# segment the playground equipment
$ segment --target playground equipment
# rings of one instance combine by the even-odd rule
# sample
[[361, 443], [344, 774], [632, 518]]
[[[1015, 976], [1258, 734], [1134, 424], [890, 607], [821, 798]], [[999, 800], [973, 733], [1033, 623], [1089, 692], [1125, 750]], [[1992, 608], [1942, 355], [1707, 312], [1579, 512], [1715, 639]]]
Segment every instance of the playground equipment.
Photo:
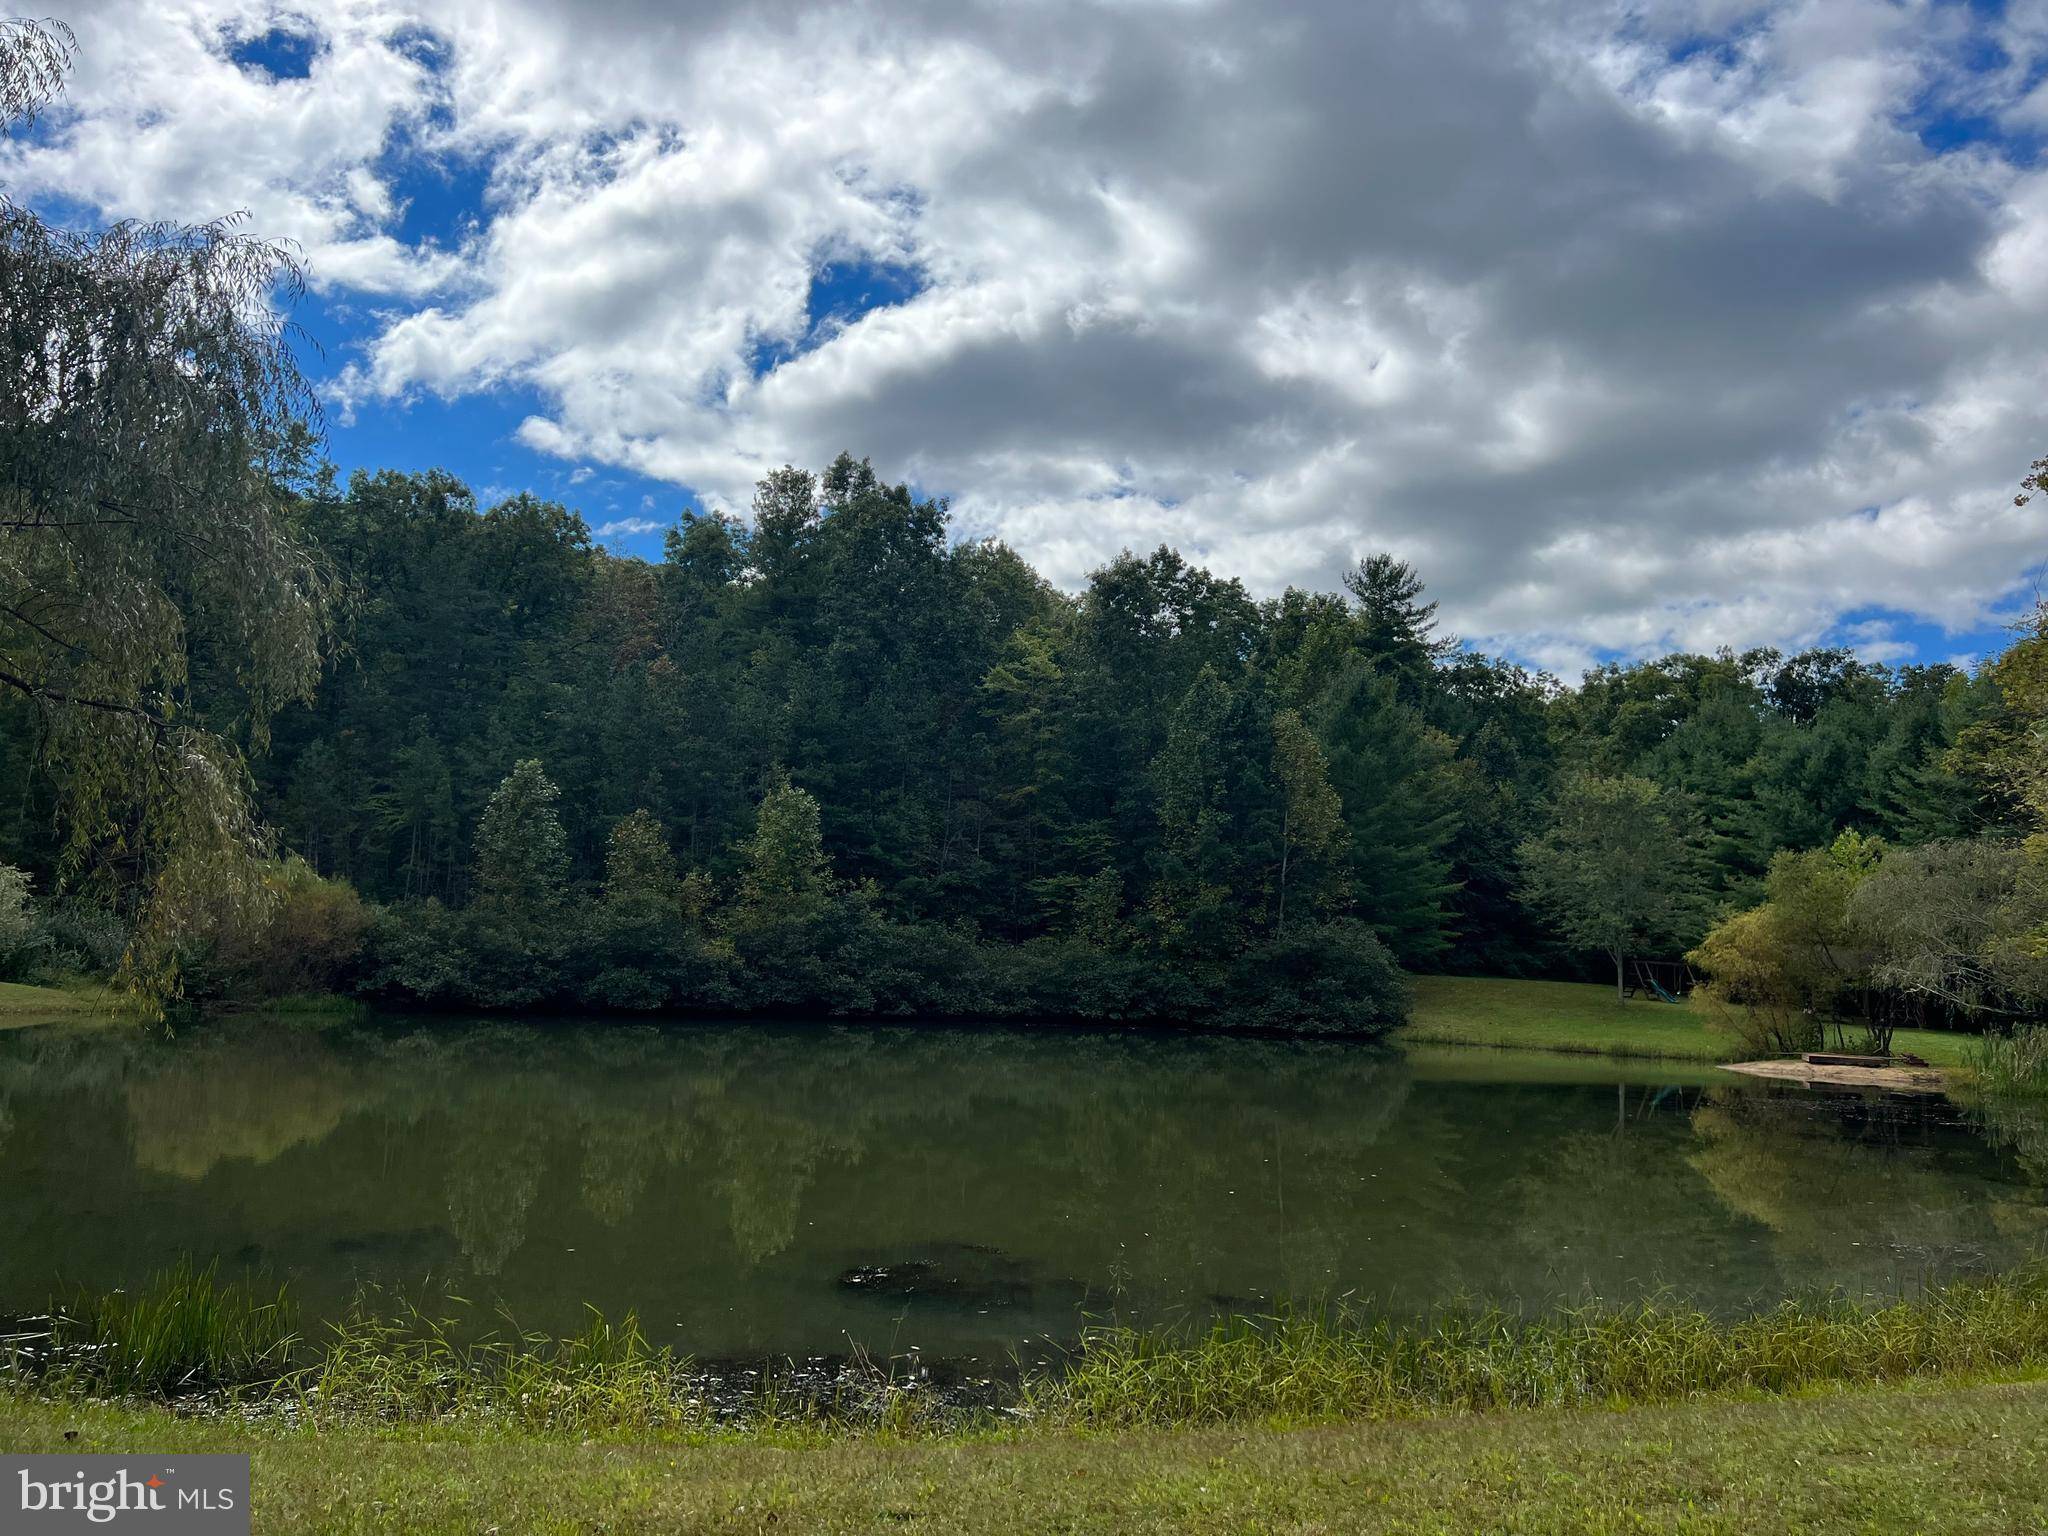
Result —
[[1689, 967], [1682, 961], [1662, 961], [1635, 959], [1629, 963], [1633, 978], [1626, 990], [1626, 996], [1633, 997], [1638, 990], [1648, 992], [1664, 1003], [1679, 1004], [1697, 981]]

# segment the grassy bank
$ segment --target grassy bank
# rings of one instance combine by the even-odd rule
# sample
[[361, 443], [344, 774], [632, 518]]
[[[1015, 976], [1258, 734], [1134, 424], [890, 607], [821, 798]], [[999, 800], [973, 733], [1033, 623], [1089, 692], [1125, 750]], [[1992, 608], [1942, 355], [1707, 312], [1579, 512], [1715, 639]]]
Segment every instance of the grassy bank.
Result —
[[[648, 1346], [635, 1327], [595, 1323], [578, 1339], [462, 1343], [425, 1318], [354, 1323], [313, 1344], [297, 1334], [288, 1303], [186, 1273], [139, 1294], [72, 1305], [68, 1360], [17, 1356], [0, 1392], [0, 1446], [11, 1451], [247, 1451], [255, 1457], [255, 1522], [262, 1531], [382, 1531], [400, 1511], [407, 1531], [538, 1530], [1352, 1531], [1998, 1531], [2040, 1528], [2048, 1507], [2048, 1274], [1955, 1283], [1912, 1303], [1795, 1303], [1740, 1321], [1654, 1307], [1520, 1319], [1493, 1313], [1398, 1325], [1366, 1320], [1240, 1322], [1182, 1337], [1099, 1330], [1060, 1373], [1024, 1383], [1010, 1410], [931, 1411], [882, 1377], [861, 1411], [769, 1395], [737, 1421], [706, 1414], [689, 1363]], [[251, 1412], [183, 1412], [107, 1393], [182, 1391], [240, 1378]]]
[[379, 1314], [365, 1305], [309, 1340], [286, 1294], [217, 1282], [212, 1272], [181, 1268], [136, 1291], [80, 1295], [53, 1307], [54, 1321], [14, 1328], [0, 1349], [0, 1387], [74, 1400], [140, 1395], [280, 1409], [311, 1425], [459, 1422], [565, 1434], [705, 1432], [733, 1426], [955, 1433], [1015, 1422], [1071, 1429], [1182, 1428], [1212, 1423], [1387, 1419], [1550, 1407], [1644, 1405], [1706, 1394], [1795, 1392], [1817, 1387], [2048, 1370], [2048, 1266], [1949, 1282], [1908, 1300], [1796, 1299], [1751, 1316], [1726, 1319], [1674, 1304], [1598, 1305], [1533, 1315], [1457, 1308], [1396, 1319], [1355, 1307], [1315, 1308], [1179, 1333], [1092, 1326], [1058, 1367], [1029, 1375], [1009, 1389], [949, 1402], [903, 1366], [862, 1365], [827, 1378], [799, 1370], [747, 1372], [742, 1396], [713, 1389], [713, 1376], [667, 1346], [653, 1346], [631, 1316], [614, 1325], [593, 1312], [583, 1332], [566, 1338], [483, 1331], [414, 1308]]
[[128, 996], [99, 982], [76, 980], [53, 986], [0, 982], [0, 1029], [55, 1023], [81, 1023], [139, 1018], [139, 1012]]
[[1041, 1531], [1563, 1533], [1787, 1531], [1819, 1536], [1883, 1530], [1998, 1534], [2048, 1525], [2048, 1384], [1923, 1384], [1789, 1399], [1700, 1401], [1659, 1408], [1535, 1412], [1283, 1431], [1265, 1427], [1091, 1435], [1032, 1432], [939, 1441], [857, 1436], [826, 1441], [564, 1438], [436, 1425], [297, 1430], [174, 1416], [160, 1409], [39, 1402], [0, 1395], [0, 1444], [15, 1452], [252, 1452], [255, 1529], [267, 1532], [681, 1531], [1037, 1533]]
[[[1620, 1003], [1609, 986], [1516, 979], [1424, 976], [1415, 979], [1413, 1014], [1395, 1038], [1419, 1043], [1525, 1049], [1710, 1063], [1742, 1059], [1742, 1048], [1732, 1036], [1711, 1030], [1705, 1010], [1687, 1002], [1674, 1005], [1640, 997]], [[1935, 1031], [1898, 1030], [1894, 1048], [1919, 1055], [1938, 1067], [1968, 1067], [1975, 1042], [1971, 1037]]]

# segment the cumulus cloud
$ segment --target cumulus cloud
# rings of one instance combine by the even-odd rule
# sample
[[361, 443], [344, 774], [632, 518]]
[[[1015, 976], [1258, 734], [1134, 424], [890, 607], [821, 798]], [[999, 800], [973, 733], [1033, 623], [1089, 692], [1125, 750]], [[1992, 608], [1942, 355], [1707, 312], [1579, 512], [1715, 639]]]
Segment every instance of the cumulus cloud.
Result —
[[[1971, 629], [2042, 555], [2048, 503], [2016, 510], [2009, 491], [2048, 437], [2048, 171], [2000, 135], [2038, 132], [2048, 28], [2040, 14], [1885, 0], [1680, 0], [1646, 6], [1539, 0], [1508, 10], [1447, 0], [1272, 7], [1247, 0], [656, 6], [649, 0], [310, 0], [291, 13], [319, 45], [302, 80], [237, 66], [230, 43], [279, 23], [255, 0], [192, 0], [75, 17], [87, 48], [67, 118], [0, 161], [0, 180], [123, 214], [188, 216], [236, 205], [305, 245], [319, 282], [378, 296], [380, 324], [334, 385], [345, 407], [515, 386], [543, 402], [515, 433], [532, 450], [662, 478], [737, 511], [764, 470], [851, 449], [952, 499], [966, 531], [1002, 535], [1068, 585], [1120, 547], [1170, 542], [1267, 592], [1291, 582], [1328, 587], [1360, 553], [1387, 547], [1418, 563], [1461, 633], [1563, 667], [1596, 654], [1849, 636], [1875, 657], [1900, 653], [1874, 608]], [[455, 242], [399, 238], [405, 165], [439, 158], [490, 167], [475, 226]], [[838, 270], [907, 274], [884, 305], [816, 323], [814, 284]]]
[[624, 518], [609, 521], [597, 527], [593, 531], [595, 537], [601, 540], [629, 536], [643, 535], [661, 530], [666, 525], [658, 520], [643, 518]]

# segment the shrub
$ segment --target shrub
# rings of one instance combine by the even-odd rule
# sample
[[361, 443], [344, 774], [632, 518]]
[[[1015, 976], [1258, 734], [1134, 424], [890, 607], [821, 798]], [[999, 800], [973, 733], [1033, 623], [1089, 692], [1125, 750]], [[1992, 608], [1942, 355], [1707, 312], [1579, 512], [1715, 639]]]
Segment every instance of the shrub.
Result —
[[1788, 966], [1783, 928], [1774, 909], [1768, 904], [1721, 920], [1688, 957], [1691, 963], [1708, 973], [1709, 979], [1700, 990], [1708, 1008], [1709, 1026], [1737, 1036], [1746, 1052], [1759, 1056], [1798, 1053], [1820, 1045], [1821, 1025], [1817, 1018], [1805, 1011], [1786, 978]]
[[30, 896], [30, 878], [26, 872], [11, 865], [0, 864], [0, 978], [10, 978], [20, 974], [34, 955], [47, 942], [43, 926]]
[[131, 930], [118, 914], [92, 900], [72, 898], [51, 903], [44, 916], [49, 943], [45, 958], [50, 967], [61, 972], [82, 972], [103, 976], [113, 974], [120, 965], [131, 938]]
[[1315, 1033], [1372, 1035], [1391, 1029], [1407, 1017], [1409, 983], [1386, 946], [1363, 923], [1337, 920], [1302, 926], [1252, 949], [1234, 966], [1215, 1022], [1235, 1027], [1275, 1028]]

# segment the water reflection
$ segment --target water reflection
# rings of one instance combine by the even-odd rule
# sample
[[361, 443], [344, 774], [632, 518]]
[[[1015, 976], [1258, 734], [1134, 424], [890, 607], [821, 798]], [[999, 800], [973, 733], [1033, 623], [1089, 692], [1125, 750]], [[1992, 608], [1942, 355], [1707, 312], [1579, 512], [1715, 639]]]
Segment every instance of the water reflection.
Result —
[[2030, 1110], [1983, 1134], [1944, 1104], [1827, 1096], [1653, 1066], [1381, 1051], [1331, 1044], [1055, 1032], [731, 1027], [677, 1029], [408, 1025], [330, 1033], [252, 1020], [163, 1043], [35, 1031], [0, 1038], [1, 1306], [35, 1304], [55, 1282], [130, 1285], [181, 1252], [287, 1275], [315, 1313], [338, 1311], [361, 1280], [404, 1287], [441, 1279], [537, 1328], [575, 1327], [585, 1302], [640, 1317], [682, 1347], [710, 1354], [874, 1347], [999, 1356], [1034, 1335], [1071, 1333], [1081, 1308], [1151, 1318], [1349, 1292], [1416, 1307], [1457, 1295], [1534, 1301], [1673, 1290], [1721, 1307], [1831, 1283], [1892, 1292], [1949, 1269], [2013, 1263], [2041, 1238], [2044, 1134]]

